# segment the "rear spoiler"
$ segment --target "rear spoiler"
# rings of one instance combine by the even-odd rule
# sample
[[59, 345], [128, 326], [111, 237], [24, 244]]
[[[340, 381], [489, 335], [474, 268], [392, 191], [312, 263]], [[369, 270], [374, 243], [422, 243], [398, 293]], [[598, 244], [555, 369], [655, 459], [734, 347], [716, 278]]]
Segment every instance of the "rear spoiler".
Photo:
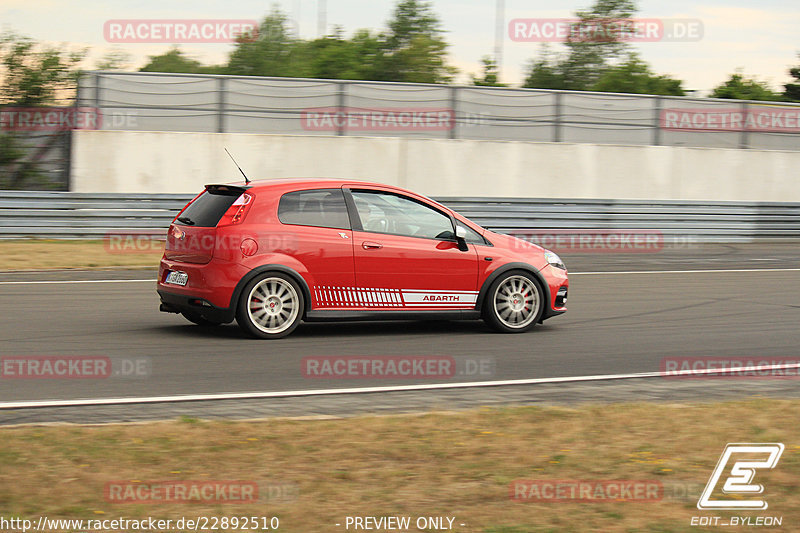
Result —
[[205, 186], [206, 191], [211, 194], [229, 196], [239, 196], [251, 187], [246, 186], [223, 184], [209, 184]]

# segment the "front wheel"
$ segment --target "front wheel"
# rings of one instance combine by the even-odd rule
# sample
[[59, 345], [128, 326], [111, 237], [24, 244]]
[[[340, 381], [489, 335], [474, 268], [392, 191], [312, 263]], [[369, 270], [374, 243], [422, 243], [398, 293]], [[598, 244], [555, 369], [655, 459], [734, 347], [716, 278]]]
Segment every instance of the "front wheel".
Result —
[[240, 327], [248, 333], [256, 337], [266, 339], [275, 339], [287, 336], [297, 327], [303, 317], [304, 302], [303, 293], [295, 281], [287, 275], [280, 273], [267, 273], [256, 277], [245, 286], [241, 294], [237, 307], [236, 320]]
[[518, 333], [530, 331], [541, 318], [544, 307], [540, 283], [529, 273], [522, 271], [512, 271], [501, 276], [490, 285], [483, 307], [483, 318], [488, 325], [497, 331], [509, 333]]

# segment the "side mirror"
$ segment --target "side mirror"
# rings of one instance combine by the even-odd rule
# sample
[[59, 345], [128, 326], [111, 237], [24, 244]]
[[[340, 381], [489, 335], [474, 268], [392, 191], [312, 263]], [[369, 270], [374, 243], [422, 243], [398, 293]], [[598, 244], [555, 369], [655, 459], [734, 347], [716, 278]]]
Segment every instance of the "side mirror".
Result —
[[469, 249], [465, 239], [466, 239], [467, 235], [466, 229], [456, 223], [455, 235], [459, 250], [465, 252]]

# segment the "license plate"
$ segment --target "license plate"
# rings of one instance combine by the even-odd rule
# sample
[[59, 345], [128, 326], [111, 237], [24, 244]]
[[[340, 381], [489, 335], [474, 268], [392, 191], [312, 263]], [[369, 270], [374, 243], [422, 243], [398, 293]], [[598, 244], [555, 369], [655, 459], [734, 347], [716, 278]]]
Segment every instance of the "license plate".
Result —
[[188, 278], [188, 274], [184, 272], [174, 271], [170, 271], [167, 276], [165, 282], [167, 284], [173, 284], [183, 286], [187, 285]]

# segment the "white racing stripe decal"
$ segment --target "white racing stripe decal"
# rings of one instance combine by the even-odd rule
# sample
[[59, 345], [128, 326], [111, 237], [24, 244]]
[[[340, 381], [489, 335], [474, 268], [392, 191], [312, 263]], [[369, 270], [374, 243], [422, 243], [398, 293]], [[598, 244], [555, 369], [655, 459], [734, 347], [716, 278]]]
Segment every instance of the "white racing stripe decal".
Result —
[[315, 286], [314, 293], [318, 308], [393, 307], [403, 307], [401, 291], [396, 289], [363, 288], [353, 287]]
[[406, 290], [402, 290], [403, 298], [408, 305], [431, 306], [435, 307], [444, 306], [450, 307], [451, 306], [474, 306], [476, 302], [478, 293], [477, 291], [438, 291], [432, 290], [428, 291]]
[[410, 290], [402, 289], [329, 286], [314, 286], [314, 293], [317, 308], [426, 308], [467, 309], [473, 308], [477, 300], [478, 291]]

